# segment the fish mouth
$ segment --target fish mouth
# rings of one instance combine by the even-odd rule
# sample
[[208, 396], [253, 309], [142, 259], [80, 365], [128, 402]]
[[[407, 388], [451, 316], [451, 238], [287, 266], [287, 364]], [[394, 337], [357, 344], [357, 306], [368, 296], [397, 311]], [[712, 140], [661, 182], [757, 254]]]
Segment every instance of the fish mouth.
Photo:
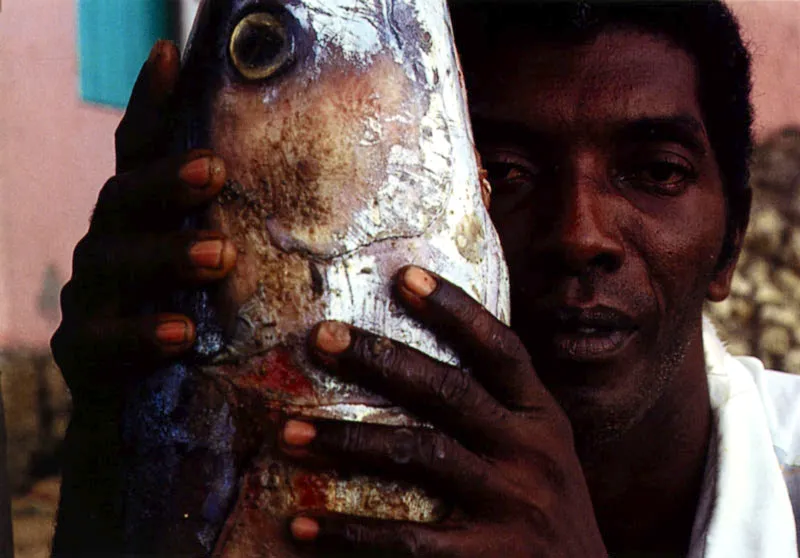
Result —
[[540, 339], [535, 343], [544, 349], [557, 360], [581, 363], [601, 363], [614, 359], [636, 335], [638, 328], [634, 319], [622, 311], [607, 306], [595, 306], [590, 308], [562, 307], [549, 312], [541, 322]]

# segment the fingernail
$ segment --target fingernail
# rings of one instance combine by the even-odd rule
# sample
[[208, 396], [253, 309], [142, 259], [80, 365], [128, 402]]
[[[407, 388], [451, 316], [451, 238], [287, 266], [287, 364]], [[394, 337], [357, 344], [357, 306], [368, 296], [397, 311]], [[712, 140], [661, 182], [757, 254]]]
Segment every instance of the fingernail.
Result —
[[186, 343], [188, 340], [188, 329], [187, 324], [183, 321], [176, 321], [174, 320], [161, 323], [156, 328], [155, 334], [158, 341], [164, 345], [178, 345]]
[[413, 294], [423, 299], [433, 293], [437, 286], [436, 280], [427, 272], [415, 266], [408, 266], [403, 275], [403, 283], [408, 290]]
[[318, 522], [310, 518], [302, 517], [297, 517], [291, 522], [290, 527], [291, 534], [296, 540], [305, 541], [311, 541], [317, 538], [320, 530]]
[[212, 166], [210, 158], [206, 157], [201, 157], [184, 164], [179, 171], [179, 179], [190, 186], [197, 187], [205, 187], [210, 181], [212, 174]]
[[283, 431], [283, 439], [286, 444], [292, 446], [300, 447], [307, 446], [313, 440], [316, 435], [316, 430], [313, 424], [296, 420], [289, 420], [285, 425]]
[[330, 354], [337, 354], [341, 353], [347, 349], [351, 342], [351, 338], [349, 328], [344, 324], [337, 322], [323, 322], [318, 328], [316, 333], [315, 344], [318, 349]]
[[222, 264], [222, 253], [225, 243], [221, 240], [205, 240], [196, 242], [189, 248], [189, 256], [193, 264], [198, 267], [213, 269], [220, 269]]
[[154, 44], [149, 54], [147, 64], [149, 67], [151, 93], [155, 99], [163, 101], [172, 93], [176, 85], [177, 79], [179, 62], [177, 59], [177, 54], [173, 49], [169, 48], [170, 41], [161, 39]]
[[223, 161], [218, 157], [211, 157], [209, 160], [209, 183], [213, 183], [217, 181], [220, 176], [225, 172], [225, 167]]
[[148, 63], [153, 64], [161, 55], [163, 47], [163, 40], [158, 40], [152, 47], [148, 57]]

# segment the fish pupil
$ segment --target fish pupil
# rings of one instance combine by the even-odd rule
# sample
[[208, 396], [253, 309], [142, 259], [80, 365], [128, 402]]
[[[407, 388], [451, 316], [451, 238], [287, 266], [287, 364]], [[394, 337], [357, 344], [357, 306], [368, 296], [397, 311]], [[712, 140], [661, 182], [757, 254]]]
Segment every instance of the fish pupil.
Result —
[[284, 38], [280, 36], [272, 29], [266, 26], [254, 25], [249, 25], [243, 28], [237, 40], [236, 49], [239, 60], [246, 65], [254, 68], [271, 64], [280, 54], [284, 45]]

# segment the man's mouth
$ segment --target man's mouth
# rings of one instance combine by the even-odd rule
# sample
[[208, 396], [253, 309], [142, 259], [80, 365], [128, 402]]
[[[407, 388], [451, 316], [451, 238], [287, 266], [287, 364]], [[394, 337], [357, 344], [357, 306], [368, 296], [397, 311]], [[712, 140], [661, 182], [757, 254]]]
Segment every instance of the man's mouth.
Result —
[[560, 308], [548, 316], [546, 328], [541, 332], [547, 340], [546, 342], [556, 359], [583, 362], [600, 362], [611, 359], [624, 348], [637, 331], [636, 325], [632, 318], [617, 310], [607, 307], [597, 306], [589, 308]]

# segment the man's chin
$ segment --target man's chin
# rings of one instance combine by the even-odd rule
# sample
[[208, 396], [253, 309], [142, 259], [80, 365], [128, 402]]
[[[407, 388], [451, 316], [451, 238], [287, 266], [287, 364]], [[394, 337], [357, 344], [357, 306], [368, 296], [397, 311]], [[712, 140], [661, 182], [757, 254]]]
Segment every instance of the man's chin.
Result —
[[637, 397], [631, 394], [625, 395], [592, 388], [567, 388], [563, 386], [552, 390], [552, 393], [568, 417], [572, 426], [576, 446], [579, 450], [586, 451], [619, 440], [639, 422], [649, 406], [647, 401], [641, 396]]
[[661, 391], [662, 382], [655, 378], [643, 378], [648, 372], [637, 365], [637, 359], [625, 358], [630, 355], [620, 354], [620, 358], [602, 362], [587, 362], [556, 358], [537, 366], [537, 371], [545, 387], [553, 396], [569, 417], [576, 439], [576, 445], [594, 445], [610, 442], [620, 437], [642, 419]]
[[[661, 371], [649, 369], [625, 359], [623, 361], [591, 366], [585, 364], [563, 363], [558, 373], [542, 374], [541, 378], [545, 386], [566, 413], [572, 426], [576, 445], [581, 453], [594, 451], [600, 447], [619, 440], [644, 420], [648, 413], [659, 401], [667, 388], [670, 378]], [[547, 372], [554, 370], [548, 366]]]

